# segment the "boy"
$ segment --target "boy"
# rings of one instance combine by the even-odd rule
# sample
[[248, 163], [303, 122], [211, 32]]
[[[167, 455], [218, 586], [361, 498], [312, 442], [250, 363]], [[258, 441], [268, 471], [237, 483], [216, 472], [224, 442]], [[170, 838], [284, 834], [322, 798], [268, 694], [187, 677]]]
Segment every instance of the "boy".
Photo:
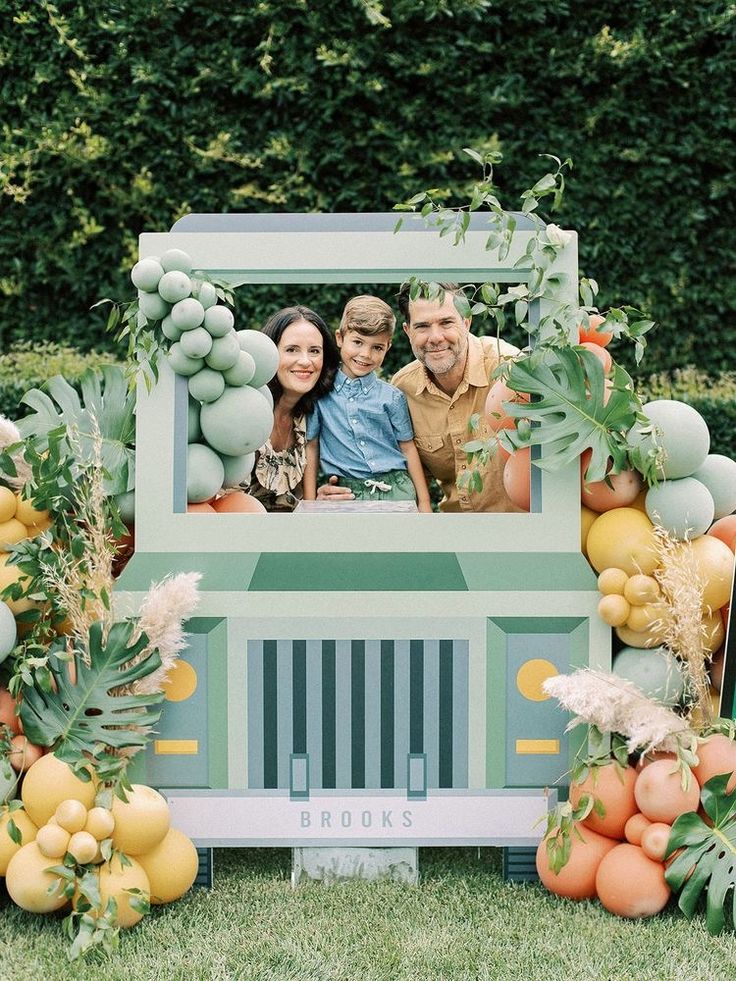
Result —
[[389, 306], [377, 297], [363, 295], [354, 297], [346, 304], [336, 336], [341, 362], [332, 390], [316, 403], [307, 425], [307, 459], [304, 477], [304, 500], [315, 500], [319, 472], [338, 476], [340, 485], [349, 488], [358, 500], [416, 500], [418, 511], [431, 513], [430, 498], [422, 466], [413, 439], [413, 432], [405, 396], [399, 390], [376, 377], [375, 372], [381, 366], [392, 341], [395, 317]]

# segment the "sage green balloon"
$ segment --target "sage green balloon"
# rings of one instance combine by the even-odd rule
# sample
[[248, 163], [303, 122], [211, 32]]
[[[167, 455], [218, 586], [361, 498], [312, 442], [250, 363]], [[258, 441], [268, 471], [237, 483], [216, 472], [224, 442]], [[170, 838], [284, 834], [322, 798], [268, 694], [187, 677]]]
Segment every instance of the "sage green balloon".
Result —
[[240, 353], [240, 349], [235, 331], [231, 331], [230, 333], [222, 337], [215, 337], [213, 341], [211, 350], [205, 359], [208, 366], [219, 371], [224, 371], [233, 367], [238, 363]]
[[210, 352], [213, 342], [211, 335], [201, 326], [192, 330], [183, 332], [181, 338], [180, 345], [189, 358], [205, 358]]
[[188, 445], [187, 468], [187, 499], [189, 503], [199, 503], [209, 500], [223, 487], [224, 473], [224, 466], [218, 454], [209, 447], [198, 443]]
[[279, 353], [275, 343], [266, 335], [259, 331], [251, 329], [246, 329], [236, 332], [241, 350], [245, 351], [253, 357], [256, 365], [256, 372], [250, 383], [252, 387], [259, 388], [273, 378], [278, 368], [279, 360]]
[[[710, 435], [704, 418], [690, 405], [678, 400], [657, 399], [643, 405], [643, 412], [656, 428], [664, 459], [661, 465], [661, 476], [667, 479], [677, 479], [690, 476], [705, 462], [710, 446]], [[640, 444], [646, 452], [652, 445], [652, 437], [640, 435], [640, 424], [635, 424], [629, 435], [632, 445], [636, 446]]]
[[223, 486], [229, 488], [238, 486], [249, 477], [255, 464], [255, 453], [250, 453], [240, 456], [229, 456], [221, 454], [221, 458], [224, 466], [224, 477]]
[[160, 260], [164, 272], [179, 271], [189, 275], [192, 270], [192, 261], [189, 255], [181, 249], [170, 249], [163, 253]]
[[171, 308], [169, 304], [156, 292], [149, 292], [139, 291], [138, 297], [139, 309], [148, 319], [154, 321], [163, 319], [169, 312]]
[[131, 271], [131, 281], [136, 288], [147, 292], [152, 292], [156, 291], [160, 280], [164, 274], [164, 270], [158, 258], [156, 257], [147, 257], [136, 262]]
[[190, 359], [182, 349], [180, 341], [172, 344], [168, 354], [168, 361], [174, 372], [179, 375], [186, 376], [192, 376], [204, 367], [204, 359]]
[[216, 305], [207, 309], [204, 320], [204, 327], [211, 333], [213, 337], [221, 337], [227, 335], [234, 327], [234, 316], [231, 310], [227, 307], [223, 305]]
[[135, 518], [135, 494], [134, 489], [126, 492], [116, 495], [115, 500], [120, 512], [121, 519], [128, 525], [133, 525]]
[[692, 477], [685, 477], [679, 479], [662, 481], [648, 490], [645, 499], [646, 512], [652, 522], [666, 529], [672, 537], [681, 540], [692, 539], [704, 534], [713, 522], [715, 509], [713, 497], [708, 489], [704, 484]]
[[238, 361], [230, 368], [223, 371], [223, 376], [227, 384], [231, 386], [236, 387], [249, 384], [254, 376], [256, 368], [255, 363], [252, 356], [238, 348]]
[[188, 400], [188, 443], [198, 442], [201, 438], [200, 415], [201, 406], [199, 402], [194, 399], [190, 396]]
[[266, 399], [269, 403], [272, 410], [274, 405], [273, 395], [270, 389], [267, 384], [257, 388], [256, 390], [262, 394]]
[[196, 329], [203, 323], [205, 313], [204, 309], [199, 301], [192, 297], [188, 297], [177, 302], [171, 309], [171, 316], [174, 323], [180, 330], [184, 331]]
[[679, 660], [662, 647], [651, 649], [643, 649], [624, 647], [614, 656], [612, 668], [613, 673], [633, 683], [648, 697], [660, 703], [671, 707], [677, 705], [682, 699], [685, 689], [685, 680]]
[[15, 618], [12, 612], [5, 602], [0, 601], [0, 663], [7, 658], [16, 645], [17, 639], [17, 631]]
[[179, 341], [183, 334], [181, 330], [177, 328], [172, 319], [170, 313], [161, 321], [161, 328], [165, 337], [172, 341]]
[[721, 454], [709, 454], [702, 466], [691, 475], [706, 486], [714, 499], [715, 510], [714, 517], [717, 520], [730, 514], [736, 510], [736, 462], [730, 458]]
[[189, 378], [188, 387], [190, 395], [195, 399], [203, 403], [211, 403], [219, 399], [225, 389], [225, 382], [221, 372], [205, 367]]
[[158, 285], [158, 291], [162, 298], [172, 304], [190, 296], [192, 289], [191, 279], [183, 272], [176, 270], [172, 270], [164, 274]]
[[207, 310], [216, 305], [218, 299], [216, 289], [214, 285], [208, 281], [197, 279], [192, 279], [192, 295], [200, 301], [205, 310]]
[[221, 397], [215, 402], [203, 405], [200, 415], [200, 423], [203, 435], [209, 445], [220, 453], [230, 456], [240, 456], [254, 451], [264, 444], [271, 432], [273, 424], [273, 413], [266, 399], [249, 385], [238, 388], [227, 387]]

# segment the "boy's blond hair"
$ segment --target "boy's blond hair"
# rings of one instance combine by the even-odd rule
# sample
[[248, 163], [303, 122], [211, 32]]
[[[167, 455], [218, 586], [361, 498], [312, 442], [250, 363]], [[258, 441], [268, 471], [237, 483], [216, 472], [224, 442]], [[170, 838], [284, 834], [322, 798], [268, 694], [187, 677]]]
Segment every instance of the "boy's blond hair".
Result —
[[352, 298], [347, 302], [343, 311], [339, 327], [339, 331], [342, 336], [348, 330], [353, 330], [364, 336], [372, 336], [385, 333], [392, 337], [395, 328], [396, 318], [390, 306], [378, 297], [370, 295], [359, 295]]

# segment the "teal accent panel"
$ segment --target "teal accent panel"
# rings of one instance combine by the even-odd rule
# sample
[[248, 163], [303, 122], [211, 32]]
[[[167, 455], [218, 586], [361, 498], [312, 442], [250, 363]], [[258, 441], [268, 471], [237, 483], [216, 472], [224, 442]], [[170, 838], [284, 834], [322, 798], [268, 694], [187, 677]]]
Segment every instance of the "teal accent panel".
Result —
[[[189, 621], [188, 628], [191, 632], [207, 633], [208, 764], [208, 773], [210, 788], [225, 788], [229, 787], [228, 770], [228, 728], [227, 695], [228, 684], [227, 669], [227, 621], [223, 618], [199, 618]], [[238, 751], [244, 752], [244, 748], [238, 747]]]
[[[146, 748], [146, 763], [147, 779], [151, 785], [185, 788], [206, 788], [210, 786], [208, 764], [208, 653], [207, 636], [200, 634], [188, 634], [187, 648], [180, 655], [181, 660], [190, 664], [197, 674], [197, 686], [191, 697], [179, 702], [165, 701], [157, 732]], [[155, 752], [156, 740], [198, 740], [198, 753], [190, 755], [160, 755]]]
[[[236, 553], [157, 553], [135, 552], [116, 584], [116, 591], [146, 592], [153, 581], [158, 581], [171, 573], [197, 572], [201, 573], [200, 591], [209, 592], [247, 591], [258, 560], [258, 554]], [[197, 515], [187, 516], [197, 521]]]
[[468, 589], [456, 557], [453, 553], [383, 553], [265, 553], [261, 555], [249, 586], [250, 591], [357, 591], [455, 591]]
[[263, 720], [263, 640], [249, 640], [247, 644], [247, 690], [248, 772], [248, 788], [255, 790], [264, 788]]
[[506, 683], [506, 632], [490, 618], [487, 623], [486, 715], [486, 788], [501, 789], [506, 785], [506, 758], [504, 750], [506, 743], [506, 724], [507, 712], [505, 695]]
[[597, 590], [596, 576], [581, 553], [480, 553], [457, 553], [457, 559], [469, 590], [500, 591], [545, 591], [560, 592]]

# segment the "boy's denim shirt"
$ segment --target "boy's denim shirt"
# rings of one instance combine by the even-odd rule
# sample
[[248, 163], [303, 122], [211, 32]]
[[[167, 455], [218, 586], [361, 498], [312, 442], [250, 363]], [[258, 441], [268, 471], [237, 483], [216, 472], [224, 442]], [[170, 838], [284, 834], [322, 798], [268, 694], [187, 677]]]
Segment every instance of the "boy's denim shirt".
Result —
[[367, 478], [394, 470], [406, 470], [406, 460], [398, 446], [398, 441], [408, 441], [414, 437], [406, 397], [395, 387], [377, 378], [374, 372], [360, 378], [350, 379], [342, 370], [338, 370], [333, 390], [317, 402], [307, 424], [307, 439], [320, 438], [320, 469], [324, 474], [358, 478]]

